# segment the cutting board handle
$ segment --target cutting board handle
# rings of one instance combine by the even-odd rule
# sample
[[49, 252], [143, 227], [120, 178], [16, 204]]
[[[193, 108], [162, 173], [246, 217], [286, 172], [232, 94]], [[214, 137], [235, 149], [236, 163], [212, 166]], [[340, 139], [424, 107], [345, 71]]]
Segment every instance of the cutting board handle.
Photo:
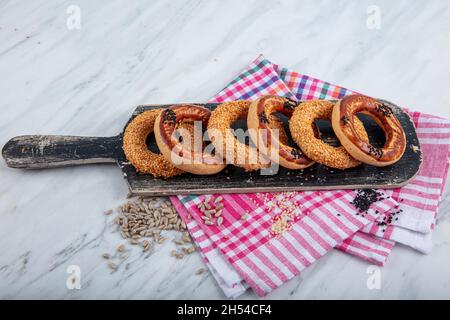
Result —
[[13, 168], [34, 169], [41, 169], [67, 166], [98, 163], [114, 163], [122, 145], [121, 136], [109, 137], [93, 137], [71, 136], [49, 135], [26, 135], [12, 138], [5, 145], [2, 150], [2, 154], [5, 161], [8, 166]]

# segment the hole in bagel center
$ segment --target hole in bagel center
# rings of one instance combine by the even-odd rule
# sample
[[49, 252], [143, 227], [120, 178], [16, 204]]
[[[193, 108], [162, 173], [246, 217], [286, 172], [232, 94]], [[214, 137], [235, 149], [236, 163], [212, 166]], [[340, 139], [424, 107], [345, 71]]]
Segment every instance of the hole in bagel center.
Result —
[[154, 133], [152, 131], [147, 137], [146, 142], [148, 149], [152, 152], [158, 154], [160, 153], [160, 151], [157, 145]]
[[298, 149], [298, 145], [296, 144], [292, 138], [289, 128], [289, 122], [288, 124], [289, 118], [290, 117], [288, 117], [282, 113], [278, 112], [277, 111], [274, 115], [280, 120], [282, 121], [284, 130], [286, 134], [287, 140], [287, 141], [286, 145]]
[[374, 147], [381, 148], [385, 145], [386, 141], [386, 136], [383, 129], [375, 122], [371, 116], [364, 114], [357, 114], [357, 117], [360, 119], [364, 126], [368, 135], [370, 144], [374, 146]]
[[316, 120], [315, 123], [319, 130], [321, 140], [330, 145], [334, 147], [338, 147], [341, 146], [340, 142], [335, 134], [331, 125], [331, 122], [327, 120]]
[[[146, 140], [146, 144], [149, 150], [154, 153], [159, 154], [161, 153], [157, 145], [155, 137], [154, 132], [152, 132], [147, 136]], [[191, 135], [191, 143], [186, 145], [186, 148], [189, 149], [193, 147], [194, 146], [193, 142], [194, 136], [192, 129], [188, 130], [188, 126], [184, 126], [183, 130], [184, 129], [189, 131]], [[183, 136], [176, 130], [174, 133], [175, 137], [177, 138], [178, 142], [182, 143], [183, 141]], [[206, 139], [206, 142], [202, 143], [204, 149], [205, 145], [209, 145], [209, 141], [210, 140]], [[215, 154], [215, 150], [212, 150], [211, 153], [213, 155]], [[201, 134], [200, 132], [200, 138], [204, 138], [202, 137], [203, 133], [203, 130]]]
[[235, 130], [234, 131], [234, 135], [239, 142], [244, 144], [249, 145], [254, 147], [254, 145], [250, 138], [248, 134], [247, 119], [243, 119], [241, 118], [236, 121], [231, 125], [231, 129]]

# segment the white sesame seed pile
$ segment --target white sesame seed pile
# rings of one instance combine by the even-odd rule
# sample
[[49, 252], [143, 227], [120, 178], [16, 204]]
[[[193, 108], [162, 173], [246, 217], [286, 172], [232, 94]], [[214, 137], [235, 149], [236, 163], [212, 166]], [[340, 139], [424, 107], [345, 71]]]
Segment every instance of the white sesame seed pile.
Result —
[[272, 215], [272, 225], [270, 231], [270, 237], [280, 237], [283, 233], [292, 229], [293, 223], [299, 220], [303, 215], [301, 210], [302, 206], [294, 197], [296, 193], [290, 192], [282, 192], [275, 194], [265, 193], [261, 193], [258, 195], [262, 198], [266, 211]]

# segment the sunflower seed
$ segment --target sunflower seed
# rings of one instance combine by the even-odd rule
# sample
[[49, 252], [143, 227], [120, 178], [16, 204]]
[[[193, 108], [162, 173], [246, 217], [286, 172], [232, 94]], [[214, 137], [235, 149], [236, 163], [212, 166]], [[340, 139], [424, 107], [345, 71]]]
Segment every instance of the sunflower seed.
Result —
[[184, 254], [183, 253], [179, 253], [175, 256], [177, 260], [178, 259], [183, 259], [184, 258]]
[[191, 254], [195, 251], [195, 247], [183, 247], [182, 249], [183, 253], [187, 255]]
[[182, 240], [186, 243], [187, 242], [191, 242], [191, 239], [188, 233], [187, 235], [185, 234], [184, 234]]
[[241, 219], [243, 220], [247, 220], [249, 217], [248, 213], [246, 212], [245, 212], [241, 215]]
[[199, 275], [203, 274], [206, 270], [203, 268], [198, 269], [195, 274], [195, 275]]
[[215, 203], [217, 204], [218, 203], [224, 199], [222, 198], [224, 197], [220, 196], [216, 198], [214, 202]]
[[105, 215], [109, 215], [113, 213], [113, 210], [111, 209], [108, 210], [104, 212]]
[[111, 262], [109, 262], [108, 265], [110, 269], [115, 270], [117, 269], [117, 265], [115, 263]]
[[110, 259], [110, 257], [111, 257], [109, 253], [104, 253], [103, 255], [102, 253], [102, 258], [106, 259]]
[[116, 250], [119, 252], [123, 252], [125, 250], [125, 246], [122, 244], [118, 246]]
[[220, 226], [223, 222], [223, 217], [219, 217], [217, 220], [217, 225]]
[[224, 205], [222, 204], [224, 203], [220, 203], [216, 205], [215, 209], [217, 210], [222, 209]]

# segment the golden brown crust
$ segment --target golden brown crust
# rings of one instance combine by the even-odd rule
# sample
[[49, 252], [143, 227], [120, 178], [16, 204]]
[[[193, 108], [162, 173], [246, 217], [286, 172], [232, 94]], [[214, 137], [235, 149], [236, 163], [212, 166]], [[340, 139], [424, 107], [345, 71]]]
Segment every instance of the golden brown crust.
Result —
[[[344, 98], [335, 105], [333, 109], [332, 122], [333, 128], [337, 136], [341, 143], [352, 156], [362, 162], [376, 166], [386, 166], [397, 162], [404, 154], [406, 147], [406, 137], [403, 128], [389, 106], [378, 101], [372, 98], [361, 95], [351, 95]], [[360, 139], [355, 129], [355, 121], [357, 113], [363, 113], [369, 115], [381, 128], [385, 132], [386, 140], [385, 145], [381, 148], [377, 148], [373, 146], [367, 141]]]
[[289, 117], [291, 116], [293, 111], [298, 104], [294, 101], [283, 97], [267, 95], [252, 102], [248, 113], [247, 124], [250, 132], [250, 136], [259, 149], [259, 151], [274, 162], [279, 164], [284, 167], [295, 170], [303, 169], [314, 164], [314, 161], [305, 156], [301, 150], [290, 146], [286, 144], [286, 139], [282, 137], [283, 132], [279, 131], [278, 138], [273, 129], [281, 122], [274, 113], [279, 112], [284, 114]]
[[145, 111], [134, 118], [126, 127], [123, 138], [123, 149], [126, 157], [139, 173], [151, 174], [156, 177], [163, 177], [167, 178], [182, 174], [184, 172], [177, 168], [164, 158], [163, 154], [155, 154], [149, 150], [146, 143], [147, 137], [154, 129], [154, 124], [157, 117], [161, 112], [161, 109]]
[[217, 173], [224, 169], [226, 165], [221, 157], [217, 155], [213, 155], [202, 150], [196, 150], [190, 147], [185, 147], [184, 144], [179, 142], [174, 133], [180, 123], [198, 121], [202, 122], [202, 127], [206, 127], [211, 113], [207, 108], [195, 105], [176, 105], [166, 109], [158, 115], [155, 121], [154, 127], [156, 142], [163, 156], [176, 167], [182, 170], [190, 173], [207, 175]]
[[213, 145], [215, 146], [217, 152], [230, 163], [236, 166], [244, 168], [247, 171], [253, 171], [268, 167], [269, 163], [268, 159], [258, 157], [258, 150], [255, 148], [240, 142], [233, 133], [231, 127], [233, 123], [240, 119], [246, 119], [251, 101], [241, 100], [219, 104], [214, 111], [212, 111], [208, 124], [208, 133]]
[[[331, 120], [334, 103], [324, 100], [313, 100], [303, 102], [296, 108], [289, 122], [290, 131], [293, 139], [300, 147], [307, 156], [317, 162], [332, 168], [343, 169], [351, 168], [359, 165], [362, 163], [355, 159], [347, 152], [343, 146], [337, 147], [332, 146], [326, 143], [316, 136], [314, 129], [316, 120]], [[363, 125], [360, 120], [355, 119], [355, 127], [359, 136], [366, 141], [368, 141], [368, 137]]]

